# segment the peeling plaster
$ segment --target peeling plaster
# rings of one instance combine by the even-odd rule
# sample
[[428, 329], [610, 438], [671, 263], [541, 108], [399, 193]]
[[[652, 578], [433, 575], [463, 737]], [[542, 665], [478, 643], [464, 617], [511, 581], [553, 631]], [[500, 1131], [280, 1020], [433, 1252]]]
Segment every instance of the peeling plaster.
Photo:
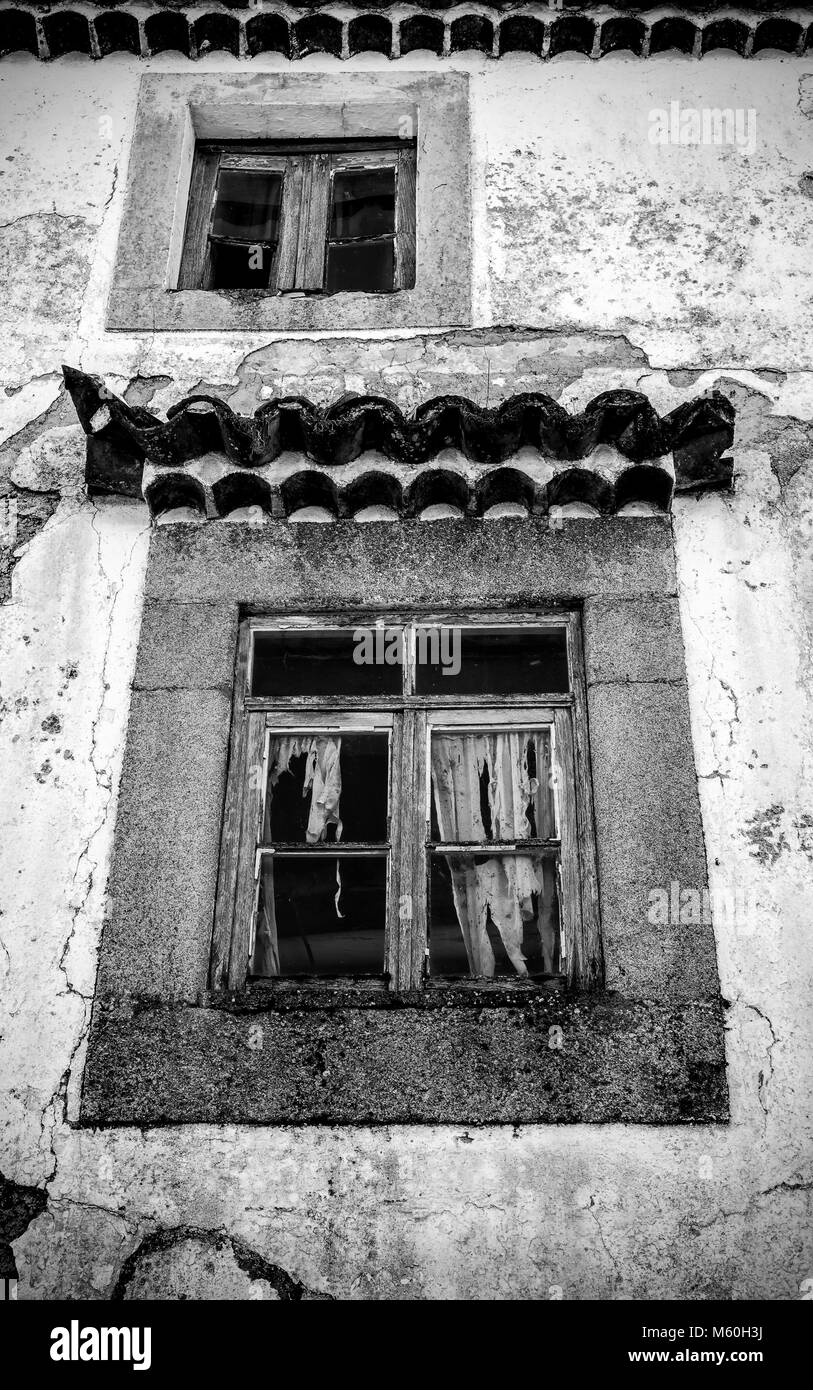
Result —
[[[699, 65], [563, 62], [543, 68], [518, 55], [491, 68], [475, 54], [452, 60], [471, 73], [475, 142], [475, 334], [315, 335], [277, 340], [105, 334], [104, 302], [122, 208], [138, 76], [143, 67], [185, 70], [177, 54], [143, 63], [5, 60], [5, 108], [16, 113], [2, 170], [3, 200], [21, 214], [0, 233], [33, 282], [0, 307], [0, 496], [16, 496], [25, 527], [0, 619], [0, 836], [6, 868], [0, 883], [0, 989], [2, 993], [0, 1144], [9, 1181], [39, 1193], [24, 1210], [28, 1228], [11, 1234], [22, 1297], [107, 1297], [150, 1275], [152, 1254], [167, 1251], [166, 1281], [197, 1265], [179, 1251], [216, 1255], [236, 1291], [258, 1282], [269, 1297], [287, 1275], [304, 1289], [340, 1297], [539, 1297], [560, 1286], [564, 1298], [794, 1298], [813, 1265], [809, 903], [813, 656], [813, 458], [813, 342], [810, 331], [809, 200], [798, 187], [809, 165], [810, 60], [764, 58], [746, 65], [708, 54]], [[519, 390], [546, 389], [571, 411], [613, 387], [643, 390], [661, 414], [715, 386], [736, 403], [735, 493], [679, 500], [673, 518], [691, 713], [712, 891], [737, 885], [757, 903], [757, 921], [717, 921], [715, 931], [723, 995], [733, 1123], [707, 1129], [398, 1127], [382, 1130], [213, 1128], [96, 1132], [74, 1128], [94, 979], [139, 622], [148, 530], [141, 503], [88, 503], [81, 488], [84, 442], [60, 388], [60, 362], [102, 373], [131, 400], [160, 411], [207, 382], [247, 414], [270, 395], [300, 392], [323, 404], [350, 390], [384, 392], [406, 409], [451, 390], [488, 405]], [[761, 144], [752, 166], [721, 150], [654, 156], [642, 137], [650, 107], [667, 103], [676, 72], [686, 103], [759, 107]], [[277, 1274], [250, 1275], [236, 1254], [243, 1249]], [[205, 63], [233, 71], [237, 62], [215, 53]], [[781, 264], [788, 272], [776, 284], [765, 271]], [[251, 69], [285, 65], [263, 54]]]
[[325, 1297], [312, 1292], [239, 1240], [222, 1233], [182, 1227], [161, 1231], [144, 1239], [124, 1263], [111, 1296], [111, 1300], [202, 1298], [265, 1301], [299, 1301]]

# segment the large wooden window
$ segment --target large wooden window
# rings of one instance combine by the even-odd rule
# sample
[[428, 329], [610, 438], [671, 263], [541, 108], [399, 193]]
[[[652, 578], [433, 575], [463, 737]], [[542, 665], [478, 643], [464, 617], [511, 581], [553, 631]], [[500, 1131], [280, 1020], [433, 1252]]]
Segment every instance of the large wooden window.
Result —
[[575, 612], [538, 616], [432, 616], [417, 620], [392, 615], [312, 620], [250, 618], [242, 625], [211, 969], [213, 988], [366, 978], [402, 992], [461, 978], [589, 987], [601, 980], [601, 958], [579, 621]]
[[390, 293], [415, 286], [416, 160], [415, 142], [381, 139], [362, 142], [332, 141], [290, 143], [231, 141], [196, 145], [179, 284], [179, 289], [240, 289], [275, 294], [299, 292], [330, 295], [342, 292]]

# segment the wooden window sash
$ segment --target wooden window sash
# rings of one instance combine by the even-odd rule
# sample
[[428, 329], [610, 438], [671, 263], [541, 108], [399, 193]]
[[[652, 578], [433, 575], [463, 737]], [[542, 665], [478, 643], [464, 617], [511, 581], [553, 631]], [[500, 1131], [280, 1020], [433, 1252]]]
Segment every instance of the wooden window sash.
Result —
[[[394, 249], [394, 268], [393, 291], [415, 287], [416, 211], [416, 162], [414, 146], [393, 143], [385, 149], [340, 152], [332, 155], [330, 169], [331, 199], [328, 208], [328, 215], [332, 206], [332, 189], [336, 173], [392, 168], [394, 172], [395, 196], [394, 232], [374, 238], [347, 239], [337, 244], [351, 244], [353, 240], [392, 241]], [[328, 219], [327, 244], [331, 244]]]
[[[305, 632], [315, 635], [351, 630], [404, 628], [405, 659], [403, 666], [402, 694], [393, 696], [307, 696], [307, 709], [400, 708], [406, 700], [421, 706], [467, 706], [488, 707], [494, 698], [486, 694], [449, 696], [415, 694], [416, 648], [416, 630], [443, 626], [486, 633], [525, 632], [530, 628], [560, 630], [566, 633], [572, 690], [559, 693], [539, 692], [529, 695], [500, 695], [500, 711], [507, 705], [545, 707], [572, 703], [574, 698], [574, 671], [579, 669], [583, 682], [583, 669], [575, 664], [580, 657], [580, 637], [574, 641], [574, 629], [579, 631], [577, 614], [570, 610], [540, 614], [525, 611], [497, 615], [491, 610], [471, 609], [454, 616], [435, 610], [417, 614], [412, 610], [398, 609], [385, 613], [375, 609], [349, 614], [340, 610], [313, 617], [284, 614], [250, 617], [244, 620], [244, 629], [249, 635], [245, 690], [249, 691], [253, 674], [253, 634], [265, 632]], [[246, 695], [247, 708], [302, 708], [302, 697], [261, 697]]]
[[296, 274], [296, 288], [308, 292], [322, 292], [324, 284], [327, 236], [330, 201], [330, 156], [324, 153], [318, 153], [305, 157], [304, 166], [299, 239]]
[[414, 150], [401, 149], [399, 153], [396, 180], [396, 226], [395, 289], [406, 290], [415, 287], [416, 271], [417, 164]]
[[579, 923], [573, 923], [573, 938], [576, 954], [568, 973], [569, 982], [586, 991], [600, 987], [604, 978], [593, 793], [590, 765], [586, 676], [584, 664], [583, 632], [581, 614], [575, 610], [570, 616], [567, 628], [568, 661], [573, 702], [566, 719], [561, 707], [555, 714], [559, 739], [568, 747], [566, 729], [568, 720], [573, 749], [575, 828], [577, 856], [574, 862], [581, 886], [581, 915]]
[[218, 176], [221, 169], [280, 172], [283, 178], [279, 236], [265, 294], [295, 293], [324, 294], [333, 180], [335, 172], [392, 167], [395, 171], [396, 200], [394, 233], [374, 239], [394, 243], [394, 276], [392, 290], [371, 293], [387, 293], [415, 287], [416, 204], [416, 145], [389, 140], [362, 142], [299, 142], [293, 149], [290, 141], [273, 149], [271, 142], [199, 144], [195, 150], [178, 289], [213, 289], [211, 240]]
[[[424, 791], [423, 837], [425, 851], [426, 902], [430, 902], [429, 891], [432, 857], [440, 854], [447, 858], [481, 856], [501, 858], [531, 855], [558, 858], [561, 942], [565, 968], [562, 972], [570, 985], [578, 982], [570, 967], [572, 958], [570, 943], [576, 929], [576, 915], [581, 915], [581, 898], [566, 911], [562, 891], [562, 865], [566, 859], [577, 867], [568, 873], [566, 881], [568, 892], [572, 891], [572, 879], [579, 880], [578, 859], [579, 852], [570, 815], [563, 817], [559, 787], [564, 783], [570, 785], [576, 780], [571, 748], [566, 739], [561, 747], [556, 732], [560, 716], [570, 719], [570, 707], [542, 708], [537, 704], [519, 710], [507, 711], [502, 707], [486, 706], [484, 697], [478, 697], [480, 703], [465, 711], [433, 709], [426, 714], [427, 725]], [[556, 820], [559, 836], [544, 839], [535, 837], [494, 840], [448, 842], [431, 838], [432, 787], [431, 780], [431, 738], [436, 733], [469, 734], [480, 735], [518, 730], [534, 733], [548, 732], [551, 738], [551, 755], [556, 774]]]
[[193, 165], [183, 249], [178, 284], [179, 290], [209, 289], [211, 278], [211, 259], [208, 238], [212, 218], [219, 165], [219, 154], [208, 150], [196, 150]]
[[[429, 739], [433, 731], [488, 732], [504, 728], [552, 728], [556, 770], [559, 840], [491, 842], [475, 847], [449, 846], [449, 853], [495, 851], [502, 853], [559, 853], [561, 921], [568, 984], [587, 990], [601, 984], [602, 966], [592, 795], [587, 746], [586, 693], [578, 612], [535, 615], [466, 614], [466, 621], [441, 613], [423, 616], [338, 614], [332, 619], [284, 616], [247, 619], [241, 624], [220, 867], [212, 943], [210, 983], [213, 990], [240, 990], [246, 983], [261, 853], [292, 848], [259, 846], [267, 778], [267, 740], [270, 732], [390, 732], [388, 844], [346, 845], [347, 851], [389, 853], [384, 969], [391, 990], [401, 994], [422, 988], [426, 974], [430, 852], [446, 852], [429, 838]], [[414, 689], [416, 628], [433, 624], [499, 630], [552, 626], [566, 629], [571, 689], [567, 695], [501, 697], [497, 707], [490, 696], [416, 697], [409, 692]], [[393, 627], [407, 625], [402, 696], [249, 698], [253, 633], [270, 630], [320, 632], [379, 625]], [[345, 853], [345, 845], [320, 847], [322, 853]], [[248, 773], [262, 764], [261, 779]]]

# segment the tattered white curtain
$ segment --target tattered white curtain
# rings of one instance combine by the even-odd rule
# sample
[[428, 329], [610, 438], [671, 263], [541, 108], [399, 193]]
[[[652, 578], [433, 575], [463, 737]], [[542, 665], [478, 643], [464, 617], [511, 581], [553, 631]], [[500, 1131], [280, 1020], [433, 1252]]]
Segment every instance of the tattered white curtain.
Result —
[[[336, 825], [336, 840], [340, 840], [342, 832], [340, 805], [342, 786], [340, 759], [342, 739], [329, 736], [294, 735], [271, 738], [269, 750], [269, 770], [263, 839], [264, 843], [271, 843], [270, 820], [273, 792], [282, 774], [289, 771], [291, 762], [302, 755], [306, 758], [302, 795], [310, 794], [310, 805], [305, 840], [308, 844], [325, 842], [329, 825]], [[263, 858], [261, 908], [258, 916], [250, 972], [262, 978], [279, 975], [279, 952], [274, 900], [273, 859], [269, 854]], [[336, 911], [340, 917], [339, 899], [341, 888], [340, 871], [337, 861]]]
[[[482, 843], [484, 849], [494, 847], [491, 842], [528, 839], [534, 832], [527, 810], [533, 805], [536, 838], [555, 837], [554, 803], [550, 785], [547, 735], [535, 735], [538, 772], [542, 775], [531, 777], [528, 766], [529, 733], [518, 732], [436, 735], [432, 739], [431, 768], [434, 802], [441, 840], [447, 843]], [[489, 915], [519, 976], [529, 974], [523, 951], [524, 923], [537, 920], [546, 971], [553, 969], [555, 942], [552, 874], [544, 872], [544, 860], [531, 854], [461, 860], [459, 855], [445, 855], [450, 872], [454, 904], [472, 976], [494, 977], [496, 961], [486, 927]], [[481, 815], [480, 776], [488, 770], [488, 804], [491, 817], [491, 840], [486, 843], [486, 829]]]

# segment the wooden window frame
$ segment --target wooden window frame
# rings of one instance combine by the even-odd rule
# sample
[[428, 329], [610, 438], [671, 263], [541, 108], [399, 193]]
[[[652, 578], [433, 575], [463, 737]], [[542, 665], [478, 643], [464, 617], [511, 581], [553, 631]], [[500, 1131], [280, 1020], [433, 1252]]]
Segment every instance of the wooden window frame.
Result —
[[333, 181], [337, 173], [393, 167], [395, 174], [394, 274], [392, 290], [348, 292], [392, 295], [415, 287], [416, 263], [416, 141], [374, 137], [366, 140], [241, 140], [197, 141], [195, 148], [178, 284], [178, 289], [213, 291], [212, 226], [220, 171], [240, 169], [282, 174], [283, 182], [279, 237], [270, 271], [268, 288], [243, 290], [238, 293], [265, 297], [298, 294], [335, 298], [325, 289]]
[[[428, 744], [434, 727], [486, 731], [497, 728], [550, 726], [557, 771], [561, 927], [566, 949], [566, 984], [584, 990], [602, 986], [603, 975], [592, 788], [589, 765], [586, 692], [580, 613], [573, 610], [541, 613], [339, 613], [303, 616], [252, 616], [240, 623], [231, 737], [210, 965], [210, 987], [215, 991], [241, 991], [247, 983], [261, 853], [260, 841], [267, 776], [268, 738], [273, 731], [390, 731], [388, 854], [389, 862], [383, 977], [366, 983], [400, 994], [445, 985], [426, 974], [430, 852]], [[500, 695], [416, 695], [414, 630], [437, 626], [494, 630], [555, 628], [566, 631], [570, 691], [565, 694]], [[263, 631], [332, 631], [378, 627], [406, 627], [403, 691], [400, 695], [259, 697], [250, 695], [254, 634]], [[471, 981], [481, 987], [544, 987], [544, 982], [514, 982], [501, 979]], [[302, 987], [302, 980], [281, 978], [251, 988]], [[327, 978], [306, 982], [329, 990], [342, 982]]]

